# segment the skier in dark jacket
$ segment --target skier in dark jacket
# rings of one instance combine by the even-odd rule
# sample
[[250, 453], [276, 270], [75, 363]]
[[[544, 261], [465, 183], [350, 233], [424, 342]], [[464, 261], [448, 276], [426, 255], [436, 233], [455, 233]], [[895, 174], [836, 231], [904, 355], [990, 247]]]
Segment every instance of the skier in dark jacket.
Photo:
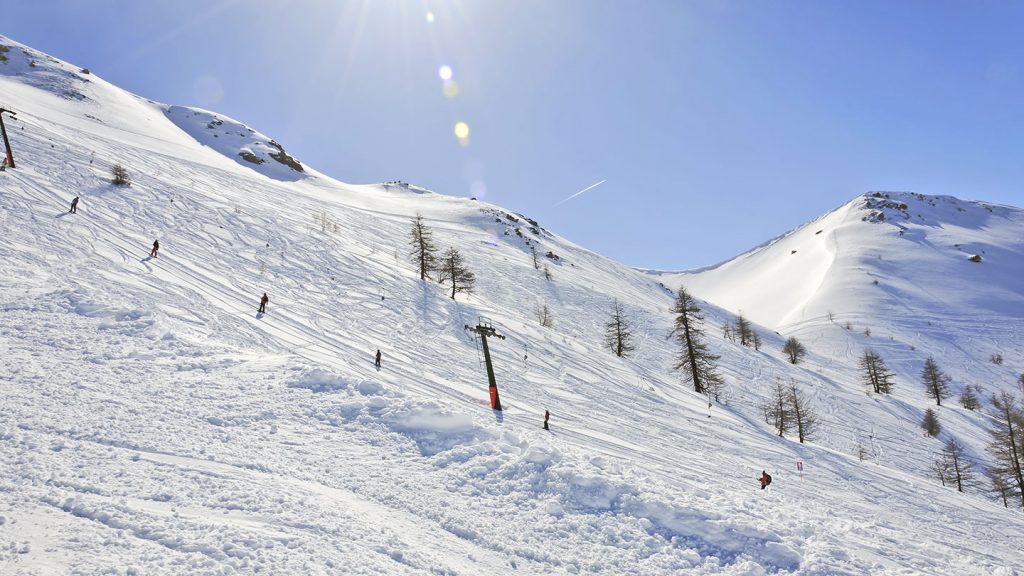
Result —
[[382, 358], [381, 352], [378, 348], [376, 353], [375, 360], [375, 367], [379, 369], [381, 366], [381, 356]]
[[767, 486], [771, 484], [772, 478], [767, 472], [763, 470], [759, 480], [762, 491]]
[[260, 301], [258, 312], [261, 313], [266, 313], [266, 306], [269, 302], [269, 296], [264, 292], [262, 297]]
[[549, 430], [549, 423], [548, 425], [550, 414], [548, 410], [545, 410], [544, 416], [543, 427], [544, 430]]
[[159, 240], [155, 240], [153, 244], [153, 245], [150, 256], [154, 258], [158, 257], [159, 244]]
[[77, 206], [79, 202], [79, 197], [77, 196], [72, 200], [70, 208], [69, 213], [77, 213]]

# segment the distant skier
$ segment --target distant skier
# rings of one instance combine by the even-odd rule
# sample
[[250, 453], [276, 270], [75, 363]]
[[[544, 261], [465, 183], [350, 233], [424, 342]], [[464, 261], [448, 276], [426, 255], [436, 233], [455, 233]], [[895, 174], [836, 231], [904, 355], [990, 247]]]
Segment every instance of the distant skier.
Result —
[[79, 198], [77, 195], [72, 201], [70, 207], [69, 213], [77, 213], [77, 206], [79, 202]]
[[375, 367], [379, 369], [380, 367], [381, 369], [381, 359], [382, 355], [380, 350], [378, 349], [377, 348], [375, 359]]
[[155, 258], [159, 257], [158, 256], [158, 251], [160, 246], [158, 240], [155, 240], [151, 251], [150, 257]]
[[549, 430], [549, 420], [550, 414], [548, 410], [545, 410], [544, 416], [543, 427], [544, 430]]
[[772, 480], [771, 476], [767, 472], [763, 470], [759, 480], [762, 491], [767, 486], [771, 484]]
[[260, 301], [258, 312], [261, 313], [266, 313], [266, 306], [269, 302], [269, 296], [264, 292]]

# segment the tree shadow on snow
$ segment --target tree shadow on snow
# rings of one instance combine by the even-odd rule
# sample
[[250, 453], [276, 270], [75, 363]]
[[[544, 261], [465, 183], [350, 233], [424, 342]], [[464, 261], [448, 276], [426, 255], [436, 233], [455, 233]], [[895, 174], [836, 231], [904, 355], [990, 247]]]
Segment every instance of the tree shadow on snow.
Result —
[[429, 319], [431, 292], [429, 284], [425, 281], [420, 281], [422, 293], [420, 303], [420, 309], [421, 315], [424, 321]]

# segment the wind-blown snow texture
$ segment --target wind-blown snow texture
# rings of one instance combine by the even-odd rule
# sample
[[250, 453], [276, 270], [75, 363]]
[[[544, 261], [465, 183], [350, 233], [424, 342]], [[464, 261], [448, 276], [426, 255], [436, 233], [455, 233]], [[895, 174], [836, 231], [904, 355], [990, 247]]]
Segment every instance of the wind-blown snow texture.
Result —
[[[884, 198], [862, 197], [803, 228], [714, 270], [684, 277], [699, 295], [764, 323], [760, 353], [718, 337], [732, 313], [707, 305], [709, 340], [726, 376], [728, 404], [709, 406], [672, 372], [671, 293], [655, 278], [595, 255], [495, 206], [399, 186], [343, 184], [309, 170], [243, 160], [243, 149], [265, 160], [270, 139], [220, 115], [140, 99], [72, 66], [1, 37], [0, 103], [19, 113], [7, 121], [18, 167], [0, 174], [0, 353], [4, 360], [0, 392], [0, 574], [524, 574], [557, 573], [654, 574], [1017, 574], [1024, 515], [992, 503], [977, 491], [959, 495], [926, 475], [942, 441], [920, 435], [917, 421], [929, 403], [915, 377], [926, 355], [934, 354], [955, 383], [1009, 389], [1020, 370], [1022, 214], [1018, 209], [940, 198], [892, 195], [909, 206], [904, 220], [887, 208], [885, 223], [862, 222]], [[409, 220], [421, 212], [441, 247], [458, 246], [478, 276], [477, 294], [452, 302], [441, 285], [420, 282], [406, 255]], [[820, 432], [806, 446], [777, 436], [762, 421], [758, 405], [775, 379], [798, 382], [823, 417]], [[491, 345], [505, 412], [487, 408], [486, 379], [475, 343], [463, 327], [484, 315], [508, 338]], [[637, 328], [637, 353], [621, 360], [602, 348], [600, 332], [614, 298], [625, 304]], [[943, 427], [965, 444], [974, 461], [985, 462], [985, 417], [947, 404], [938, 411]], [[869, 396], [859, 382], [855, 359], [868, 344], [881, 352], [898, 374], [893, 396]], [[778, 351], [791, 333], [802, 338], [811, 353], [795, 368]], [[109, 184], [111, 164], [128, 167], [132, 187]], [[540, 328], [533, 313], [544, 302], [554, 311], [554, 328]], [[545, 256], [553, 282], [532, 266], [530, 244]], [[764, 468], [776, 478], [769, 490], [758, 490], [756, 478]], [[266, 316], [255, 313], [262, 292], [271, 296]], [[866, 463], [852, 455], [860, 443], [873, 450]], [[545, 408], [553, 413], [550, 433], [539, 428]], [[146, 258], [154, 238], [161, 241], [160, 258]], [[75, 195], [81, 196], [78, 214], [65, 213]], [[375, 349], [383, 350], [383, 369], [372, 366]], [[1006, 358], [1000, 367], [986, 360], [996, 350]]]

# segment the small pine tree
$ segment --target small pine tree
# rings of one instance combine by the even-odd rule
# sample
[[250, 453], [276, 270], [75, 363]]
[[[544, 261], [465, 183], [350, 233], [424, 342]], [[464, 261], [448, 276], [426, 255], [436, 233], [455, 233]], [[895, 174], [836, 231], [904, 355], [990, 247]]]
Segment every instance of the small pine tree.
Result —
[[864, 443], [859, 442], [854, 452], [854, 454], [860, 462], [864, 462], [868, 457], [872, 453], [862, 444]]
[[752, 344], [755, 350], [759, 351], [762, 344], [762, 340], [759, 334], [754, 330], [752, 338]]
[[790, 408], [793, 424], [796, 426], [799, 442], [804, 443], [806, 439], [810, 438], [817, 426], [818, 420], [817, 415], [810, 405], [801, 391], [797, 388], [795, 383], [792, 383], [787, 392], [787, 398]]
[[792, 413], [789, 400], [788, 393], [785, 386], [781, 382], [776, 381], [773, 386], [771, 393], [764, 407], [767, 421], [772, 425], [779, 437], [783, 437], [791, 428], [793, 424], [792, 419]]
[[119, 186], [130, 186], [131, 182], [130, 175], [125, 167], [118, 163], [112, 167], [112, 183]]
[[945, 487], [951, 480], [951, 474], [948, 461], [944, 458], [940, 457], [932, 462], [930, 470], [941, 483]]
[[531, 252], [533, 267], [538, 270], [540, 269], [540, 265], [538, 256], [536, 250], [535, 246], [531, 244], [530, 249], [531, 247]]
[[783, 350], [792, 364], [798, 364], [806, 354], [806, 348], [796, 337], [789, 337], [786, 341]]
[[544, 276], [546, 280], [551, 281], [553, 278], [553, 276], [550, 268], [546, 263], [543, 268], [543, 270]]
[[932, 408], [928, 408], [925, 412], [921, 425], [927, 435], [933, 437], [937, 436], [941, 431], [941, 426], [939, 423], [937, 415]]
[[871, 349], [866, 349], [860, 360], [860, 366], [864, 371], [863, 381], [872, 388], [875, 393], [891, 393], [893, 373], [889, 372], [882, 358]]
[[417, 265], [421, 276], [421, 280], [427, 280], [429, 272], [435, 269], [437, 262], [437, 258], [436, 254], [438, 250], [432, 239], [432, 232], [426, 225], [421, 215], [417, 214], [415, 218], [411, 221], [412, 226], [410, 243], [412, 247], [411, 255], [413, 262]]
[[1022, 394], [1024, 394], [1024, 373], [1022, 373], [1017, 382]]
[[552, 312], [546, 303], [541, 303], [536, 310], [536, 316], [540, 325], [547, 328], [553, 328], [554, 325]]
[[966, 454], [962, 445], [957, 442], [955, 438], [950, 438], [946, 443], [942, 451], [939, 461], [943, 467], [947, 472], [947, 477], [951, 484], [955, 485], [959, 492], [964, 492], [964, 488], [976, 485], [977, 478], [973, 468], [970, 463], [966, 458]]
[[735, 330], [738, 335], [741, 345], [746, 346], [753, 346], [753, 342], [754, 332], [751, 323], [741, 313], [737, 317], [735, 325]]
[[963, 408], [970, 410], [976, 410], [980, 408], [980, 404], [979, 399], [972, 386], [966, 384], [961, 391], [958, 401]]
[[671, 312], [676, 313], [673, 332], [680, 346], [680, 352], [674, 368], [682, 371], [692, 383], [697, 393], [705, 393], [718, 399], [724, 381], [717, 371], [716, 362], [720, 357], [711, 353], [703, 340], [704, 336], [703, 324], [704, 317], [695, 299], [681, 286]]
[[992, 496], [1003, 503], [1004, 507], [1008, 509], [1009, 499], [1015, 496], [1011, 487], [1011, 483], [1008, 479], [1009, 475], [1006, 470], [998, 467], [988, 467], [984, 469], [984, 474], [989, 483], [989, 490]]
[[450, 247], [443, 257], [440, 264], [439, 271], [439, 282], [443, 283], [450, 280], [452, 283], [451, 299], [455, 300], [455, 294], [461, 292], [472, 293], [475, 282], [475, 274], [467, 268], [460, 252], [453, 247]]
[[933, 358], [929, 357], [926, 361], [921, 374], [921, 379], [926, 391], [927, 396], [936, 400], [937, 405], [941, 405], [941, 401], [949, 396], [949, 386], [950, 380], [949, 376], [942, 372]]
[[326, 211], [322, 211], [313, 214], [314, 223], [320, 227], [321, 232], [337, 232], [339, 228], [338, 224], [333, 221]]
[[633, 343], [633, 335], [629, 321], [621, 304], [616, 299], [613, 304], [611, 317], [605, 325], [605, 344], [619, 357], [623, 357], [631, 352], [635, 349]]

